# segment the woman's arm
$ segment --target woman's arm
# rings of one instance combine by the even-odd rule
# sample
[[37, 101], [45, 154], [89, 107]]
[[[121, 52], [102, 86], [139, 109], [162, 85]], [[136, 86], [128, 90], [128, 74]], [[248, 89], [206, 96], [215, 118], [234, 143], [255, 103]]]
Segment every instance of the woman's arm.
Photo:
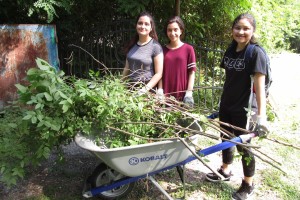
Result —
[[193, 68], [188, 68], [188, 82], [187, 89], [185, 90], [189, 91], [190, 92], [187, 92], [191, 94], [193, 90], [194, 86], [195, 77], [196, 65], [196, 57], [194, 49], [191, 45], [190, 48], [190, 49], [188, 53], [188, 64], [189, 62], [188, 66]]
[[163, 70], [163, 53], [162, 53], [158, 54], [158, 55], [154, 57], [154, 65], [155, 73], [153, 77], [151, 79], [146, 86], [146, 89], [149, 90], [156, 86], [161, 79], [162, 78]]
[[126, 79], [128, 75], [130, 70], [129, 69], [129, 64], [127, 59], [126, 58], [125, 66], [123, 70], [122, 77], [122, 79]]
[[256, 99], [258, 108], [258, 112], [257, 115], [261, 116], [266, 117], [266, 102], [265, 85], [265, 75], [260, 73], [255, 73], [254, 76], [254, 86], [256, 95]]
[[158, 89], [163, 89], [163, 86], [162, 79], [163, 81], [162, 77], [158, 83]]
[[193, 94], [193, 89], [195, 77], [195, 72], [193, 71], [189, 71], [188, 80], [188, 86], [186, 91], [183, 100], [184, 103], [192, 107], [193, 107], [194, 103]]
[[187, 91], [193, 91], [195, 78], [195, 72], [194, 71], [190, 71], [188, 77], [188, 84]]
[[255, 73], [254, 76], [254, 84], [256, 96], [257, 106], [258, 104], [258, 109], [256, 121], [256, 128], [255, 128], [259, 137], [262, 136], [266, 136], [269, 132], [267, 121], [266, 110], [266, 103], [265, 84], [265, 75], [260, 73]]

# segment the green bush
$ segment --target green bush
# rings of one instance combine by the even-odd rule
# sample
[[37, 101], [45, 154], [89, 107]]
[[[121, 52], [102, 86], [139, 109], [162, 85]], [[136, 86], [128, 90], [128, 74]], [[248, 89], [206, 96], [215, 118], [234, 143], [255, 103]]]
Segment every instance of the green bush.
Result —
[[[127, 84], [118, 77], [110, 74], [100, 77], [99, 72], [90, 72], [91, 79], [82, 79], [65, 76], [62, 71], [57, 72], [45, 60], [37, 59], [37, 68], [31, 68], [27, 73], [28, 85], [23, 85], [17, 84], [19, 97], [17, 101], [5, 108], [3, 116], [0, 125], [0, 160], [1, 174], [3, 174], [1, 181], [9, 185], [15, 184], [17, 179], [24, 176], [26, 166], [38, 164], [49, 156], [53, 148], [58, 147], [63, 144], [67, 144], [72, 141], [76, 134], [80, 132], [85, 135], [92, 135], [99, 139], [103, 139], [109, 142], [110, 148], [139, 144], [148, 142], [158, 138], [167, 138], [176, 137], [175, 132], [179, 132], [182, 127], [175, 125], [178, 120], [184, 118], [188, 121], [192, 121], [196, 114], [191, 115], [192, 109], [188, 110], [178, 102], [180, 109], [165, 109], [165, 106], [155, 99], [155, 95], [151, 93], [142, 96], [138, 95], [137, 91], [130, 89]], [[200, 119], [200, 114], [196, 117]]]

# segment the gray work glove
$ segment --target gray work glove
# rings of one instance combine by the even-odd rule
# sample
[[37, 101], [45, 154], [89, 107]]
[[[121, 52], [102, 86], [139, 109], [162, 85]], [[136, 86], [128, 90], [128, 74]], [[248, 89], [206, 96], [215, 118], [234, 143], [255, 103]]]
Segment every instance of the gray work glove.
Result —
[[137, 96], [141, 96], [147, 93], [148, 91], [146, 86], [143, 87], [137, 91]]
[[164, 92], [162, 88], [158, 88], [160, 89], [157, 89], [156, 94], [156, 99], [160, 101], [161, 102], [163, 102], [165, 98], [164, 96]]
[[269, 131], [267, 120], [266, 116], [262, 116], [258, 115], [257, 117], [256, 124], [254, 131], [256, 132], [258, 137], [266, 137], [268, 135]]
[[194, 106], [194, 102], [193, 95], [192, 91], [186, 91], [186, 93], [184, 97], [183, 102], [184, 103], [189, 106], [192, 107]]

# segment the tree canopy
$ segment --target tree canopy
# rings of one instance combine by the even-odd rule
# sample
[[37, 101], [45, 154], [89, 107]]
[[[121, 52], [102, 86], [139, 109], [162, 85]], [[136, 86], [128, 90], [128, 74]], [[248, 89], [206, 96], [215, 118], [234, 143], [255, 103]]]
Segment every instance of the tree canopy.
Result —
[[64, 34], [73, 33], [74, 29], [87, 30], [106, 20], [108, 21], [120, 19], [134, 19], [137, 14], [146, 9], [153, 14], [157, 22], [158, 28], [160, 31], [164, 23], [171, 15], [174, 15], [176, 5], [180, 5], [180, 14], [186, 23], [187, 31], [191, 34], [200, 37], [206, 37], [223, 40], [230, 38], [230, 33], [231, 23], [235, 16], [243, 12], [251, 12], [257, 20], [258, 27], [257, 34], [265, 47], [270, 50], [279, 49], [300, 51], [299, 39], [300, 26], [299, 22], [300, 16], [300, 2], [296, 0], [212, 0], [187, 0], [183, 1], [177, 0], [146, 0], [142, 1], [128, 0], [84, 0], [80, 1], [72, 0], [17, 0], [13, 1], [1, 1], [0, 16], [3, 23], [53, 23], [59, 25], [58, 29], [66, 31]]

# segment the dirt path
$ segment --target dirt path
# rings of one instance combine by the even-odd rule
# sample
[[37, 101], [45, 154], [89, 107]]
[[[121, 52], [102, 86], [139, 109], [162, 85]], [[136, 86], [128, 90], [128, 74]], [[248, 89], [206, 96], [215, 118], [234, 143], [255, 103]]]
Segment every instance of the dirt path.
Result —
[[300, 114], [300, 94], [299, 90], [300, 82], [300, 69], [299, 65], [300, 61], [300, 54], [283, 53], [281, 54], [271, 56], [271, 63], [272, 69], [273, 81], [272, 85], [270, 89], [271, 98], [281, 121], [292, 116], [299, 119]]

